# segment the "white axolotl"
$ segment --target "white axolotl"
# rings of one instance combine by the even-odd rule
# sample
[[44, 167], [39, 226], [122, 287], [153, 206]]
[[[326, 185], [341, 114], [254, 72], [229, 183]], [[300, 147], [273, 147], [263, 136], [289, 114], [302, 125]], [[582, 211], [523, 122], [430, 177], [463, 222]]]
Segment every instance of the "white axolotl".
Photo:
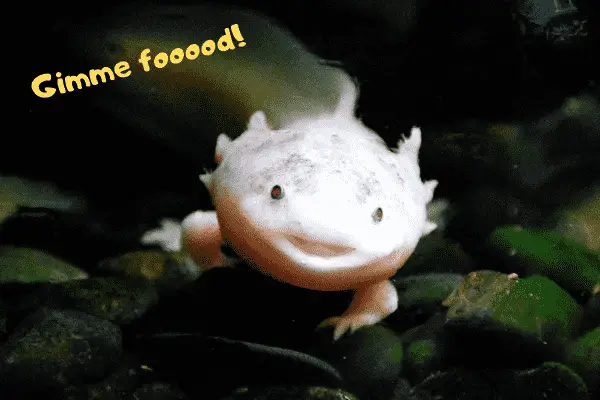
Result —
[[[398, 296], [395, 288], [389, 280], [404, 264], [421, 238], [438, 226], [427, 218], [427, 205], [431, 202], [437, 180], [421, 181], [418, 159], [422, 133], [418, 127], [413, 127], [409, 138], [400, 140], [397, 149], [391, 151], [382, 139], [355, 117], [356, 87], [351, 81], [349, 87], [343, 90], [337, 109], [329, 114], [297, 119], [276, 130], [270, 128], [266, 114], [259, 110], [251, 116], [246, 131], [234, 140], [223, 134], [218, 137], [215, 151], [216, 169], [199, 177], [211, 194], [215, 210], [194, 212], [182, 221], [181, 244], [196, 263], [205, 268], [228, 264], [221, 252], [221, 245], [227, 243], [242, 258], [262, 272], [278, 280], [300, 287], [322, 291], [355, 290], [353, 300], [346, 312], [323, 321], [320, 326], [334, 326], [334, 341], [347, 332], [379, 322], [397, 309]], [[161, 235], [154, 231], [147, 234], [143, 241], [150, 243]]]

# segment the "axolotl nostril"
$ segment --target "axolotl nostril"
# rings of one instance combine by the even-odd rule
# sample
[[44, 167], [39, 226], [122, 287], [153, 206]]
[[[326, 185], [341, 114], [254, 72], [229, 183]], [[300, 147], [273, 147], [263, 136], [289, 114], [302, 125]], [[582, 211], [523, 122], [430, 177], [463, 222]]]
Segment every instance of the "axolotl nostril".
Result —
[[234, 140], [223, 134], [218, 137], [215, 154], [218, 168], [199, 177], [210, 191], [215, 211], [195, 211], [182, 222], [182, 244], [195, 262], [205, 268], [227, 264], [220, 248], [224, 243], [232, 247], [240, 257], [262, 272], [278, 280], [304, 288], [323, 291], [355, 290], [353, 300], [346, 312], [323, 321], [322, 326], [333, 325], [335, 341], [346, 332], [379, 322], [397, 309], [398, 296], [394, 287], [388, 279], [404, 264], [415, 248], [420, 238], [436, 228], [436, 224], [427, 220], [427, 204], [431, 202], [437, 181], [421, 181], [418, 159], [422, 133], [418, 127], [413, 127], [410, 137], [401, 139], [397, 149], [390, 150], [382, 139], [355, 117], [356, 88], [352, 82], [343, 93], [336, 111], [315, 117], [298, 119], [276, 130], [269, 127], [268, 118], [261, 110], [251, 116], [246, 131]]

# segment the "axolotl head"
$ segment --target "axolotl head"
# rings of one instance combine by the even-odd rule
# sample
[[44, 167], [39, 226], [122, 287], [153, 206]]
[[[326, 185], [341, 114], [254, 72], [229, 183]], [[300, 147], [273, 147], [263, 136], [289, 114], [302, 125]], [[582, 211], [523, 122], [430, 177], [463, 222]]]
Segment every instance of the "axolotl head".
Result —
[[317, 290], [340, 290], [353, 289], [370, 282], [389, 278], [401, 267], [417, 245], [420, 237], [435, 229], [436, 225], [427, 220], [426, 208], [433, 196], [436, 181], [421, 182], [418, 160], [422, 132], [417, 128], [413, 128], [410, 138], [400, 141], [398, 150], [390, 150], [381, 138], [356, 119], [328, 117], [299, 120], [280, 130], [270, 130], [265, 114], [259, 111], [251, 117], [247, 130], [234, 141], [221, 134], [218, 139], [215, 156], [218, 166], [216, 170], [201, 176], [212, 197], [223, 238], [246, 260], [263, 272], [279, 280], [301, 287]]

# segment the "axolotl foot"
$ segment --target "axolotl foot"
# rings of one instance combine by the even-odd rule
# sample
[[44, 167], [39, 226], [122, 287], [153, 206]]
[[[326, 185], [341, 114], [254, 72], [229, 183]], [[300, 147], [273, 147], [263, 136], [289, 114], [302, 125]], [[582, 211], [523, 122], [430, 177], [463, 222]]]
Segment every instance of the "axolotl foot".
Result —
[[333, 340], [336, 341], [348, 332], [352, 333], [362, 327], [376, 324], [384, 319], [395, 311], [398, 306], [398, 295], [395, 287], [389, 280], [385, 280], [367, 285], [356, 290], [352, 302], [347, 310], [340, 316], [331, 317], [319, 324], [318, 329], [323, 327], [334, 326], [334, 331]]
[[226, 257], [221, 250], [222, 246], [224, 245], [216, 213], [215, 211], [195, 211], [187, 216], [182, 222], [182, 246], [196, 263], [204, 270], [211, 269], [217, 267], [227, 267], [233, 265], [229, 257]]
[[168, 219], [163, 219], [160, 223], [160, 227], [145, 232], [140, 239], [140, 244], [151, 245], [157, 245], [165, 251], [172, 252], [177, 252], [181, 250], [181, 224], [174, 220]]
[[172, 252], [185, 251], [201, 269], [206, 270], [216, 267], [227, 267], [235, 265], [235, 260], [224, 255], [220, 248], [224, 245], [215, 211], [195, 211], [186, 217], [181, 223], [171, 220], [162, 220], [160, 228], [148, 231], [142, 237], [140, 242], [144, 244], [155, 244], [160, 246], [163, 250]]

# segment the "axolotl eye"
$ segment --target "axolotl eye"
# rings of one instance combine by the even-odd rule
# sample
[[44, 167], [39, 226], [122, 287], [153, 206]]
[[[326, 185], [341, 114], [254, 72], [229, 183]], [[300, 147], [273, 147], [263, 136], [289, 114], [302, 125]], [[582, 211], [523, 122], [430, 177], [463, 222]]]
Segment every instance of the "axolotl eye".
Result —
[[382, 208], [379, 207], [374, 211], [372, 215], [374, 222], [378, 223], [379, 222], [381, 221], [383, 217], [383, 213]]
[[284, 193], [283, 189], [278, 185], [275, 185], [271, 190], [271, 198], [277, 200], [278, 200], [284, 197]]

